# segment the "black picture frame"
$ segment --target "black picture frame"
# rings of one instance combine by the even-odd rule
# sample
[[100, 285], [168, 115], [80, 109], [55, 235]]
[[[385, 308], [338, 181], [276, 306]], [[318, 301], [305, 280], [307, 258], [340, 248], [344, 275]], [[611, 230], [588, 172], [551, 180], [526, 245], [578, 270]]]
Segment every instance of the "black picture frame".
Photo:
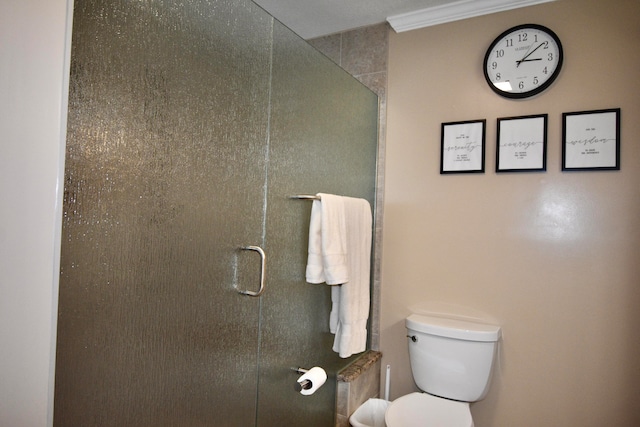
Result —
[[606, 109], [563, 113], [562, 118], [563, 127], [562, 142], [562, 171], [571, 171], [620, 170], [620, 124], [621, 108]]
[[440, 174], [475, 173], [484, 173], [485, 169], [485, 149], [486, 119], [442, 123], [441, 128], [441, 147]]
[[534, 115], [498, 118], [497, 123], [496, 172], [523, 172], [546, 171], [547, 137], [548, 114], [543, 114]]

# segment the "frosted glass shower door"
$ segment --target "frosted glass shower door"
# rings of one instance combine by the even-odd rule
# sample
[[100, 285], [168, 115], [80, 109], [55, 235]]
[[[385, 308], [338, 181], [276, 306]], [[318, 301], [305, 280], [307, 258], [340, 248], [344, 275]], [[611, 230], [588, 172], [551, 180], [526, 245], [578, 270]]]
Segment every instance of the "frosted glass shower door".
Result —
[[[377, 96], [249, 0], [136, 1], [132, 0], [75, 0], [70, 87], [53, 425], [74, 427], [253, 426], [329, 426], [334, 422], [335, 374], [354, 359], [341, 359], [331, 350], [333, 338], [327, 327], [331, 304], [329, 287], [308, 285], [304, 279], [310, 202], [289, 199], [288, 195], [327, 192], [365, 198], [374, 206], [377, 128]], [[309, 368], [319, 364], [330, 374], [327, 384], [310, 397], [294, 391], [296, 376], [291, 367]], [[239, 290], [259, 291], [261, 271], [260, 253], [240, 248], [254, 245], [266, 249], [266, 292], [259, 297], [243, 296]]]
[[[258, 423], [259, 427], [284, 426], [323, 427], [334, 425], [336, 398], [336, 374], [356, 358], [342, 359], [332, 349], [334, 336], [329, 332], [329, 315], [331, 308], [331, 291], [328, 285], [309, 285], [305, 280], [311, 201], [291, 199], [287, 196], [299, 194], [331, 193], [367, 199], [374, 210], [375, 204], [378, 100], [376, 95], [331, 61], [276, 21], [273, 32], [274, 36], [269, 156], [269, 177], [266, 230], [266, 247], [270, 255], [267, 293], [263, 295]], [[304, 396], [294, 390], [293, 385], [297, 377], [289, 368], [321, 366], [330, 374], [327, 383], [311, 396]]]
[[248, 426], [256, 424], [260, 299], [241, 295], [237, 289], [258, 289], [260, 257], [255, 253], [238, 249], [246, 245], [263, 245], [264, 211], [272, 19], [251, 2], [221, 1], [148, 2], [121, 0], [75, 0], [62, 246], [54, 416], [54, 426], [86, 427], [91, 426]]

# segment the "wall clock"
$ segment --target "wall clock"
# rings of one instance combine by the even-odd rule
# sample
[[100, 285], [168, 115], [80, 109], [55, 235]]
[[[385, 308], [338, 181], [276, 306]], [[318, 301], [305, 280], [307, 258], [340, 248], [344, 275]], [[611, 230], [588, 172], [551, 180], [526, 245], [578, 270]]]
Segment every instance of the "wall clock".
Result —
[[549, 87], [557, 77], [560, 72], [563, 61], [563, 49], [559, 38], [554, 32], [543, 26], [535, 24], [525, 24], [513, 27], [503, 32], [492, 42], [485, 55], [484, 62], [484, 75], [491, 89], [499, 95], [509, 98], [520, 99], [530, 97], [540, 93]]

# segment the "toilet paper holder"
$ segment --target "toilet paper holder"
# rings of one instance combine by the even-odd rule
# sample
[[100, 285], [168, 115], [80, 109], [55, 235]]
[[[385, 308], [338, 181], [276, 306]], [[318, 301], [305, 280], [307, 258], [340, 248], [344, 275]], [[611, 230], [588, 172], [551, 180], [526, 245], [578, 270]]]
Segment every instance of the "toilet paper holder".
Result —
[[[294, 386], [295, 390], [299, 392], [302, 390], [307, 390], [311, 388], [312, 387], [312, 383], [310, 380], [306, 379], [301, 382], [296, 381], [296, 383]], [[295, 368], [292, 367], [291, 370], [292, 370], [298, 374], [304, 374], [308, 372], [310, 370], [299, 367]]]
[[320, 367], [316, 366], [310, 369], [305, 369], [300, 367], [294, 368], [290, 368], [295, 372], [302, 375], [297, 380], [295, 386], [296, 391], [305, 396], [314, 394], [327, 380], [327, 373]]

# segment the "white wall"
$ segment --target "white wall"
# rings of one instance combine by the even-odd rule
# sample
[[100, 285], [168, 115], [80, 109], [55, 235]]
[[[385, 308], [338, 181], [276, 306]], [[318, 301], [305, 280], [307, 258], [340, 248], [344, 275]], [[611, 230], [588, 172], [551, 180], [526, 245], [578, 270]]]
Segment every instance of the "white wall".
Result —
[[3, 0], [0, 4], [0, 295], [0, 425], [14, 427], [52, 425], [52, 409], [60, 235], [61, 195], [62, 189], [68, 77], [68, 37], [72, 0]]

